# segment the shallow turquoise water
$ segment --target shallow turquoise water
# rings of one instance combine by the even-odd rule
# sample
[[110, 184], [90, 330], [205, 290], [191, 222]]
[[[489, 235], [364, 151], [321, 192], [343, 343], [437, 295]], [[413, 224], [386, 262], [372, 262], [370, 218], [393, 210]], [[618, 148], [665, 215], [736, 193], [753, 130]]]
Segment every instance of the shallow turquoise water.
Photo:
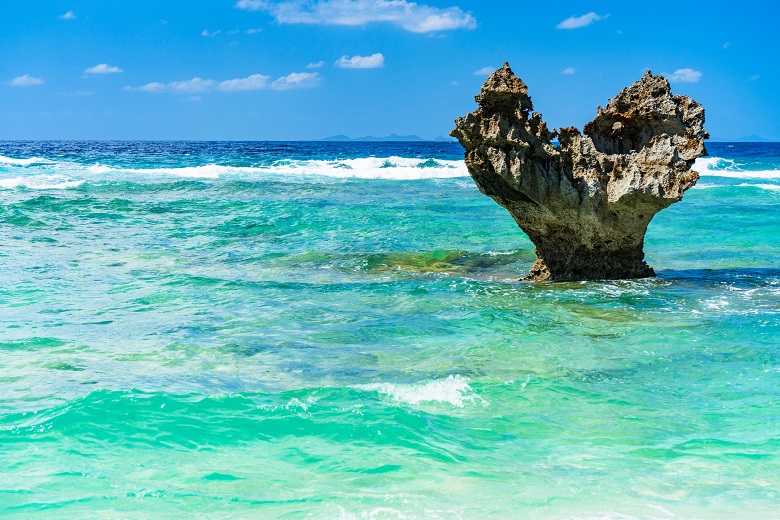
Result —
[[184, 156], [179, 144], [127, 144], [124, 154], [107, 145], [4, 144], [0, 153], [0, 232], [0, 466], [0, 516], [141, 518], [190, 516], [309, 518], [673, 518], [776, 517], [780, 495], [780, 194], [775, 155], [743, 158], [752, 150], [715, 150], [728, 164], [711, 159], [706, 173], [731, 172], [731, 177], [705, 176], [683, 201], [658, 214], [648, 232], [646, 252], [658, 278], [626, 282], [518, 283], [534, 259], [532, 246], [505, 212], [461, 176], [453, 145], [353, 145], [356, 149], [315, 149], [297, 143], [276, 150], [204, 145]]

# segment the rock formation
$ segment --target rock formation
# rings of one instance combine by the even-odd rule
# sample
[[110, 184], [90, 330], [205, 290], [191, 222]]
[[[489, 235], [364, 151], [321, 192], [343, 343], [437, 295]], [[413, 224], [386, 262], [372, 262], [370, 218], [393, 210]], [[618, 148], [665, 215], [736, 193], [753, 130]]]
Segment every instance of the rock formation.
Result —
[[[539, 113], [528, 114], [533, 108], [527, 87], [506, 64], [489, 77], [476, 97], [479, 109], [457, 120], [452, 134], [464, 146], [467, 169], [480, 190], [506, 209], [536, 246], [537, 259], [526, 280], [559, 280], [653, 277], [654, 273], [644, 260], [643, 242], [648, 223], [656, 213], [682, 198], [684, 191], [696, 183], [699, 174], [690, 169], [696, 158], [706, 154], [703, 107], [688, 97], [672, 95], [666, 78], [646, 72], [641, 79], [610, 100], [604, 110], [599, 106], [596, 118], [584, 127], [584, 135], [572, 127], [550, 132]], [[560, 145], [551, 142], [557, 135]]]

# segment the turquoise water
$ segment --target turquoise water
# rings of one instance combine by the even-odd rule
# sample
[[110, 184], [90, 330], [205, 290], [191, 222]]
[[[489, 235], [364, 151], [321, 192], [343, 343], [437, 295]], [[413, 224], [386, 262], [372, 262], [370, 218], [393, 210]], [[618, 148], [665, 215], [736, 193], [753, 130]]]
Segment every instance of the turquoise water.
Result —
[[479, 193], [465, 173], [459, 146], [447, 143], [0, 143], [0, 468], [0, 516], [71, 518], [227, 517], [310, 518], [675, 518], [778, 517], [780, 466], [780, 151], [778, 145], [708, 145], [712, 157], [697, 163], [704, 176], [686, 197], [654, 218], [647, 235], [647, 260], [660, 276], [648, 280], [571, 283], [518, 283], [534, 260], [532, 245], [503, 210]]

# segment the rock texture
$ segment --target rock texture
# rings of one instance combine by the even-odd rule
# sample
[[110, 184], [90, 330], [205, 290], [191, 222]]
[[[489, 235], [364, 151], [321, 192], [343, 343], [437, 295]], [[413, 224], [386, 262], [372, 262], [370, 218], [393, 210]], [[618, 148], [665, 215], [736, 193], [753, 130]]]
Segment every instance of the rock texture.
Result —
[[[672, 95], [668, 81], [649, 72], [608, 102], [606, 108], [598, 107], [597, 117], [584, 127], [584, 136], [574, 127], [550, 131], [539, 113], [528, 114], [534, 109], [527, 88], [506, 63], [489, 77], [476, 97], [480, 108], [458, 120], [452, 133], [466, 149], [465, 158], [469, 172], [480, 190], [506, 209], [536, 246], [537, 259], [526, 280], [562, 280], [648, 277], [655, 274], [644, 260], [643, 243], [648, 224], [656, 213], [682, 198], [684, 191], [696, 183], [699, 174], [690, 169], [696, 158], [706, 154], [703, 107], [688, 97]], [[560, 145], [555, 147], [551, 142], [557, 135]]]

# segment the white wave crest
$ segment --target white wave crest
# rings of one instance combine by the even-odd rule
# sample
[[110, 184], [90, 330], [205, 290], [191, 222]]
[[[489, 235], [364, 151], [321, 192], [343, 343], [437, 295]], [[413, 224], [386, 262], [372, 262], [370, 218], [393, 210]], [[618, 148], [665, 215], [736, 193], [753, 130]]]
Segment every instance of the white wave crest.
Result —
[[692, 169], [697, 172], [702, 176], [725, 177], [729, 178], [762, 179], [773, 179], [780, 178], [780, 170], [756, 170], [754, 171], [742, 169], [743, 165], [739, 164], [734, 160], [715, 157], [705, 157], [696, 159]]
[[0, 188], [5, 189], [13, 189], [21, 187], [36, 190], [44, 190], [65, 189], [77, 187], [84, 183], [84, 180], [75, 180], [57, 175], [39, 175], [41, 176], [23, 177], [0, 179]]
[[43, 158], [35, 157], [22, 159], [9, 157], [4, 156], [0, 155], [0, 164], [5, 164], [13, 166], [26, 166], [34, 164], [47, 164], [53, 162]]
[[316, 176], [339, 178], [406, 180], [468, 177], [465, 161], [427, 158], [385, 157], [370, 157], [332, 160], [300, 160], [290, 159], [278, 160], [269, 164], [253, 166], [233, 166], [217, 164], [205, 164], [194, 166], [183, 166], [136, 168], [97, 163], [90, 165], [84, 165], [68, 161], [55, 161], [39, 158], [18, 159], [0, 156], [0, 164], [15, 166], [29, 166], [40, 165], [42, 170], [85, 175], [119, 175], [136, 181], [140, 176], [149, 177], [174, 177], [204, 179], [233, 178], [250, 180], [257, 177]]
[[100, 163], [95, 163], [94, 165], [87, 167], [87, 171], [92, 174], [104, 174], [109, 173], [116, 170], [108, 166], [99, 164]]
[[287, 161], [279, 162], [269, 167], [270, 172], [280, 174], [307, 174], [341, 178], [383, 179], [394, 180], [407, 180], [464, 177], [469, 175], [464, 161], [460, 160], [427, 159], [419, 158], [405, 158], [392, 156], [387, 158], [378, 158], [374, 157], [349, 159], [333, 161], [320, 160], [298, 161]]
[[100, 165], [93, 166], [88, 169], [89, 173], [100, 174], [119, 172], [134, 175], [156, 176], [160, 175], [193, 178], [211, 179], [231, 177], [248, 178], [259, 175], [282, 176], [302, 176], [309, 175], [339, 178], [382, 179], [393, 180], [407, 180], [462, 177], [468, 175], [464, 161], [451, 160], [395, 157], [381, 158], [372, 157], [338, 160], [280, 160], [266, 166], [250, 167], [227, 166], [214, 164], [184, 167], [130, 169], [115, 169]]
[[376, 383], [375, 384], [357, 385], [353, 388], [368, 391], [374, 391], [388, 396], [393, 399], [411, 405], [417, 405], [424, 402], [435, 402], [448, 403], [457, 407], [463, 407], [465, 402], [483, 401], [468, 384], [468, 379], [459, 375], [451, 375], [444, 379], [432, 381], [426, 383], [412, 384]]
[[753, 187], [762, 189], [770, 191], [780, 191], [780, 185], [770, 184], [759, 184], [745, 183], [736, 185], [739, 187]]

